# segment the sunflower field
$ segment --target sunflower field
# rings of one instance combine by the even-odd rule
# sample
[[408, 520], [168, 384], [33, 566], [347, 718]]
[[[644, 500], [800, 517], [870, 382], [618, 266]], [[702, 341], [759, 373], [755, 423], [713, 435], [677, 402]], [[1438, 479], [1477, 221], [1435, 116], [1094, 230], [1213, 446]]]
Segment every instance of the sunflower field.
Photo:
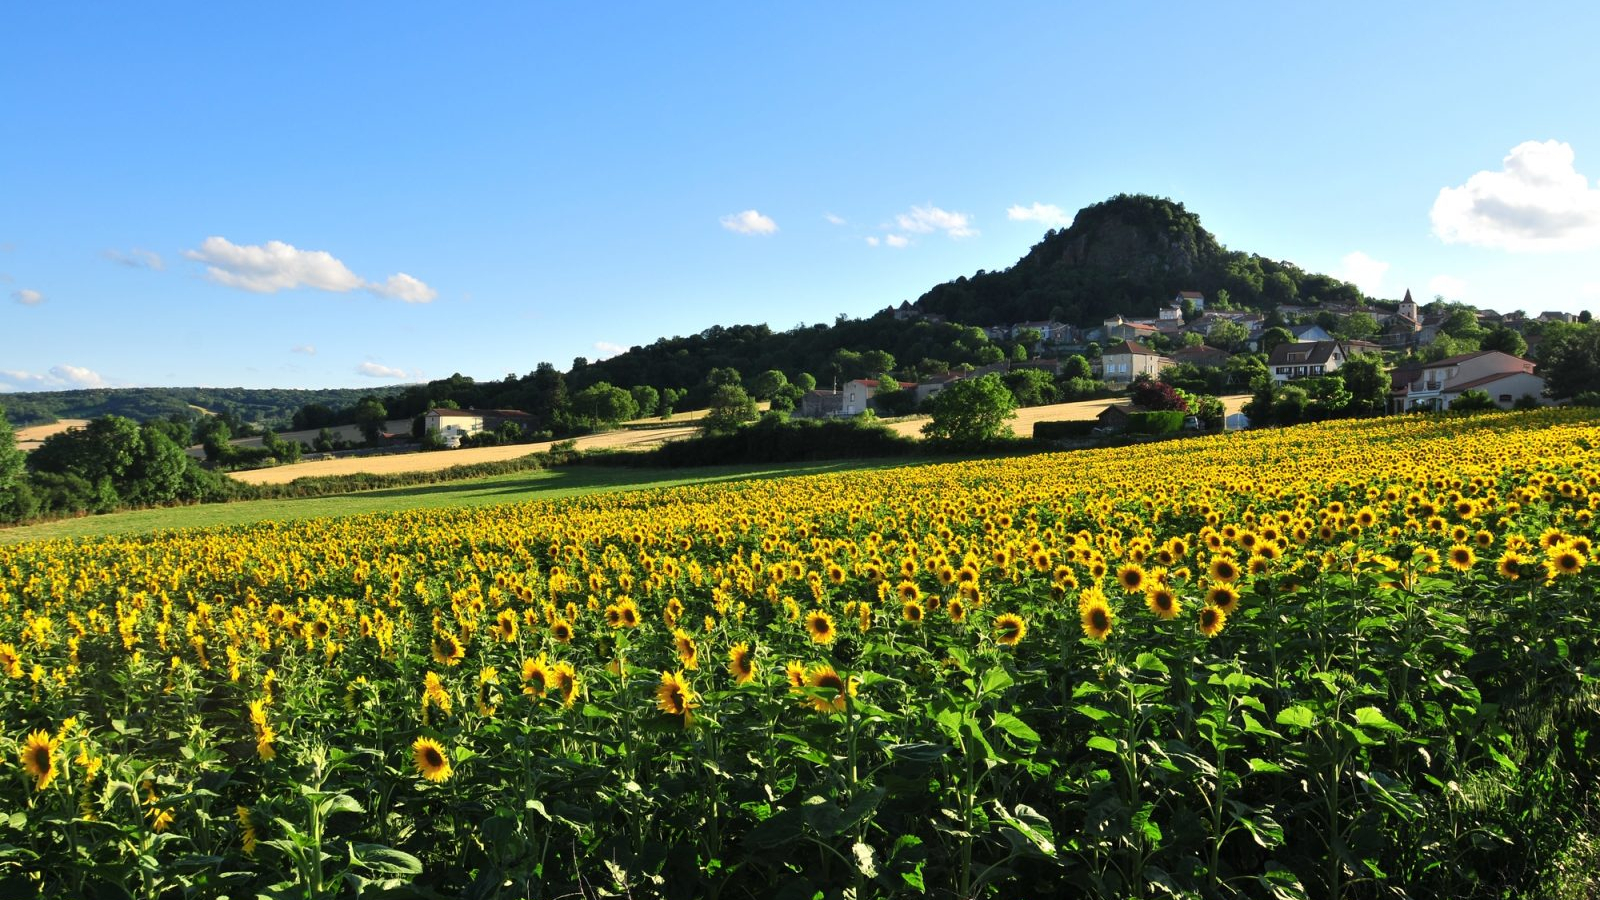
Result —
[[0, 546], [0, 897], [1205, 897], [1502, 897], [1540, 894], [1595, 825], [1599, 657], [1592, 535], [1600, 497], [1600, 420], [1589, 410], [1395, 417], [1085, 452], [582, 497], [569, 500]]

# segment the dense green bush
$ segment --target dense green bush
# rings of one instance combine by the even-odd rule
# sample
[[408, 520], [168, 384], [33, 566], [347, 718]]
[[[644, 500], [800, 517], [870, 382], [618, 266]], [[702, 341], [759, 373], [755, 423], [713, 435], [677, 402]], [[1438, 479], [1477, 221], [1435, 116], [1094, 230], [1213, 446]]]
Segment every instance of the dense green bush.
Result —
[[1098, 424], [1096, 420], [1070, 420], [1066, 421], [1041, 421], [1034, 424], [1033, 437], [1037, 440], [1056, 440], [1089, 437]]
[[1176, 433], [1182, 428], [1185, 413], [1177, 410], [1159, 410], [1129, 413], [1126, 431], [1132, 434], [1160, 435]]

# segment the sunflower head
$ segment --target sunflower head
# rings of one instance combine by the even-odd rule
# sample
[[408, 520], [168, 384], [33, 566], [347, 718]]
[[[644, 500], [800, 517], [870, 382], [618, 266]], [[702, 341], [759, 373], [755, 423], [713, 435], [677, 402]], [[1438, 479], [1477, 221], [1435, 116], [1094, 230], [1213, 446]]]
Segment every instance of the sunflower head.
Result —
[[806, 670], [804, 665], [797, 661], [789, 661], [785, 667], [785, 675], [791, 689], [797, 690], [803, 688], [806, 683]]
[[1014, 646], [1024, 638], [1027, 632], [1026, 622], [1019, 616], [1010, 613], [1006, 613], [996, 617], [994, 624], [997, 642], [1006, 646]]
[[662, 671], [661, 681], [656, 692], [658, 710], [671, 715], [682, 715], [686, 727], [691, 722], [693, 709], [699, 706], [698, 698], [685, 676], [682, 670], [676, 672]]
[[552, 638], [561, 643], [570, 643], [574, 635], [573, 626], [565, 618], [557, 618], [550, 626], [550, 631]]
[[43, 791], [48, 787], [58, 774], [55, 756], [60, 742], [46, 731], [36, 730], [28, 736], [20, 753], [21, 762], [27, 773], [36, 779], [36, 791]]
[[1208, 574], [1212, 580], [1222, 583], [1231, 583], [1239, 578], [1240, 572], [1238, 565], [1231, 558], [1224, 556], [1214, 556], [1208, 565]]
[[746, 684], [753, 680], [756, 668], [753, 652], [747, 642], [741, 642], [732, 646], [729, 651], [729, 671], [738, 684]]
[[1130, 563], [1122, 566], [1117, 570], [1117, 581], [1126, 593], [1136, 593], [1144, 589], [1146, 572], [1136, 563]]
[[1216, 608], [1225, 614], [1231, 613], [1237, 608], [1240, 596], [1238, 589], [1230, 584], [1217, 584], [1207, 589], [1206, 602], [1208, 606]]
[[819, 712], [842, 712], [847, 708], [848, 698], [856, 696], [859, 684], [857, 679], [851, 678], [847, 683], [831, 665], [823, 664], [813, 668], [807, 673], [806, 685], [813, 689], [816, 694], [809, 699], [813, 709]]
[[1171, 589], [1164, 586], [1156, 586], [1146, 592], [1146, 606], [1159, 618], [1169, 620], [1176, 617], [1181, 612], [1181, 604], [1175, 593]]
[[413, 743], [414, 762], [419, 774], [428, 781], [441, 784], [452, 776], [452, 767], [446, 751], [436, 740], [426, 737], [417, 737]]
[[1447, 559], [1450, 566], [1458, 571], [1469, 571], [1478, 560], [1472, 547], [1459, 543], [1452, 546], [1447, 554]]
[[829, 614], [820, 610], [814, 610], [807, 614], [805, 621], [806, 629], [812, 641], [818, 644], [830, 644], [834, 641], [836, 634], [835, 623]]
[[905, 622], [914, 625], [920, 625], [924, 619], [925, 609], [919, 601], [915, 600], [906, 600], [902, 606], [902, 617]]
[[1110, 609], [1103, 601], [1092, 601], [1083, 607], [1081, 614], [1082, 629], [1087, 637], [1102, 641], [1106, 640], [1114, 627], [1114, 617]]
[[1199, 630], [1209, 638], [1215, 637], [1223, 629], [1227, 616], [1223, 611], [1217, 607], [1208, 605], [1202, 608], [1199, 619]]

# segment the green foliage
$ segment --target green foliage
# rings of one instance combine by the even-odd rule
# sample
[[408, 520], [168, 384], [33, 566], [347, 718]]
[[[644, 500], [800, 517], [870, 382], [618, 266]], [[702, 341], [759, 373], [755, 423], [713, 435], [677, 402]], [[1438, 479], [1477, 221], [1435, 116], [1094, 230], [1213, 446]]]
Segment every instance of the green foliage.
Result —
[[636, 408], [636, 415], [645, 415], [656, 414], [661, 405], [661, 395], [657, 389], [649, 385], [636, 385], [629, 390]]
[[728, 431], [708, 432], [689, 439], [672, 441], [650, 451], [591, 456], [588, 461], [595, 464], [637, 467], [663, 467], [674, 468], [742, 463], [769, 463], [837, 459], [885, 458], [909, 455], [917, 450], [916, 442], [870, 420], [840, 419], [818, 420], [789, 420], [786, 416], [769, 412], [753, 425]]
[[375, 396], [364, 396], [356, 405], [354, 411], [354, 421], [360, 428], [368, 444], [375, 444], [380, 440], [384, 426], [389, 416], [389, 412], [382, 400]]
[[1465, 390], [1450, 403], [1449, 410], [1453, 412], [1480, 412], [1497, 410], [1498, 408], [1493, 399], [1486, 391], [1475, 389]]
[[1087, 379], [1092, 378], [1092, 368], [1088, 360], [1082, 355], [1074, 354], [1066, 359], [1062, 364], [1061, 379]]
[[1059, 398], [1059, 391], [1053, 379], [1047, 372], [1037, 369], [1017, 369], [1002, 375], [1002, 382], [1011, 393], [1020, 407], [1029, 407], [1045, 405], [1057, 402]]
[[781, 370], [769, 369], [753, 377], [748, 387], [748, 391], [756, 400], [771, 400], [780, 390], [788, 385], [788, 379]]
[[16, 493], [24, 477], [24, 455], [17, 447], [14, 432], [6, 416], [4, 409], [0, 407], [0, 521], [4, 520], [10, 515], [14, 515], [14, 508], [17, 504]]
[[1039, 421], [1034, 424], [1033, 434], [1034, 440], [1045, 441], [1074, 439], [1090, 437], [1098, 423], [1092, 419], [1086, 420], [1063, 420]]
[[1259, 342], [1260, 352], [1270, 355], [1277, 345], [1296, 342], [1292, 332], [1286, 328], [1279, 326], [1265, 330], [1260, 337]]
[[1016, 400], [997, 375], [990, 373], [977, 378], [969, 378], [955, 382], [933, 396], [928, 403], [931, 419], [922, 429], [922, 433], [933, 442], [949, 446], [970, 448], [979, 446], [999, 436], [1016, 408]]
[[1347, 407], [1353, 415], [1371, 415], [1381, 413], [1386, 409], [1390, 388], [1390, 379], [1380, 356], [1373, 354], [1357, 354], [1348, 358], [1339, 368], [1338, 373], [1350, 395]]
[[1250, 335], [1249, 328], [1242, 324], [1229, 320], [1221, 320], [1212, 325], [1207, 333], [1206, 342], [1213, 346], [1231, 353], [1236, 353], [1245, 349]]
[[1158, 435], [1174, 434], [1181, 430], [1186, 413], [1178, 410], [1149, 410], [1129, 413], [1126, 427], [1126, 431], [1131, 434]]
[[1340, 318], [1333, 332], [1335, 336], [1343, 340], [1370, 340], [1380, 332], [1380, 326], [1375, 316], [1368, 312], [1358, 311], [1346, 315]]
[[1546, 326], [1536, 354], [1540, 374], [1546, 379], [1546, 391], [1552, 397], [1558, 399], [1571, 398], [1583, 393], [1600, 391], [1600, 324], [1555, 322]]
[[1488, 329], [1480, 341], [1480, 349], [1498, 351], [1519, 357], [1525, 357], [1528, 351], [1528, 344], [1523, 335], [1511, 328], [1501, 325], [1497, 325]]
[[712, 434], [731, 432], [745, 423], [753, 421], [757, 418], [757, 403], [737, 384], [723, 384], [715, 389], [712, 393], [707, 407], [708, 411], [703, 423], [705, 433]]
[[573, 395], [571, 402], [571, 414], [578, 419], [588, 422], [592, 428], [608, 427], [637, 416], [639, 411], [634, 398], [629, 392], [602, 380]]
[[[290, 426], [297, 412], [311, 406], [323, 412], [347, 408], [372, 391], [365, 389], [328, 389], [318, 390], [174, 387], [170, 388], [102, 388], [47, 392], [24, 392], [5, 395], [9, 418], [18, 426], [53, 422], [65, 418], [90, 419], [112, 414], [143, 422], [172, 417], [188, 421], [204, 415], [194, 407], [233, 417], [234, 421]], [[298, 429], [348, 423], [349, 419], [291, 426]], [[403, 388], [377, 394], [386, 400]]]

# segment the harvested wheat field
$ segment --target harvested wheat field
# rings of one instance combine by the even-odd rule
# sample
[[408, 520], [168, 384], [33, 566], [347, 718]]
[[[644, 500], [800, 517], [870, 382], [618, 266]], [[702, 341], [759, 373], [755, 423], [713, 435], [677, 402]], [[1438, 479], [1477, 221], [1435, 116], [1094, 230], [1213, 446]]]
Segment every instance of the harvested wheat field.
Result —
[[61, 419], [54, 423], [15, 429], [15, 436], [18, 448], [25, 452], [36, 450], [46, 438], [71, 429], [88, 425], [88, 420], [82, 419]]
[[[1073, 421], [1093, 419], [1108, 407], [1125, 401], [1120, 397], [1023, 408], [1018, 410], [1011, 421], [1012, 430], [1017, 437], [1032, 437], [1034, 423], [1044, 421]], [[900, 434], [913, 437], [920, 437], [922, 428], [929, 420], [929, 416], [919, 415], [904, 418], [887, 424], [889, 428]], [[1239, 412], [1243, 405], [1251, 398], [1247, 395], [1234, 395], [1221, 398], [1228, 414]]]
[[[535, 443], [427, 452], [406, 453], [382, 456], [354, 457], [303, 462], [289, 465], [232, 473], [232, 477], [250, 484], [280, 484], [306, 477], [347, 475], [360, 473], [381, 474], [439, 470], [459, 465], [503, 461], [550, 449], [554, 442]], [[640, 449], [695, 433], [699, 428], [685, 426], [635, 431], [615, 431], [575, 438], [576, 447], [583, 450], [611, 449], [624, 447]]]

